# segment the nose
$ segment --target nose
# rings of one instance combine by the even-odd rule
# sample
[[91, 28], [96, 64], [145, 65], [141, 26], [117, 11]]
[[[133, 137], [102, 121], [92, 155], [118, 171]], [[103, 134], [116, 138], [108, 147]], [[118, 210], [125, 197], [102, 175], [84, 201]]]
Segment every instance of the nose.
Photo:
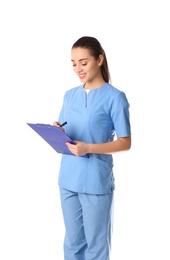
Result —
[[81, 71], [83, 70], [81, 65], [77, 65], [76, 68], [77, 73], [83, 72]]

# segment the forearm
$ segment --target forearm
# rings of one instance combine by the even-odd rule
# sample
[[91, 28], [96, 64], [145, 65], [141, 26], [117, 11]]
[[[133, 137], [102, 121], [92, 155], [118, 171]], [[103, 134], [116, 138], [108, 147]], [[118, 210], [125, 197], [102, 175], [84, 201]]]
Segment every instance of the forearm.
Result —
[[88, 148], [88, 153], [103, 154], [110, 154], [122, 151], [126, 151], [130, 149], [131, 147], [131, 138], [130, 136], [128, 137], [119, 138], [116, 140], [111, 142], [98, 144], [88, 144], [87, 150]]

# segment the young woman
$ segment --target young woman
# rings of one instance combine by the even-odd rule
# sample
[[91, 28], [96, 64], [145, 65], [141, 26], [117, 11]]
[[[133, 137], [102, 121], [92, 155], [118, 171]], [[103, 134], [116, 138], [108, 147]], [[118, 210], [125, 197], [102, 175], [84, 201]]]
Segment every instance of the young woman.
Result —
[[110, 260], [111, 238], [112, 214], [114, 188], [113, 158], [112, 154], [122, 151], [128, 151], [131, 147], [131, 134], [129, 114], [129, 104], [125, 94], [110, 84], [110, 77], [106, 55], [99, 41], [93, 37], [85, 36], [77, 40], [73, 45], [71, 51], [71, 59], [74, 71], [79, 78], [82, 84], [66, 91], [58, 121], [52, 124], [60, 127], [63, 122], [67, 121], [67, 124], [62, 128], [77, 144], [66, 143], [69, 149], [73, 155], [62, 155], [58, 182], [60, 187], [61, 203], [66, 232], [64, 242], [64, 260]]

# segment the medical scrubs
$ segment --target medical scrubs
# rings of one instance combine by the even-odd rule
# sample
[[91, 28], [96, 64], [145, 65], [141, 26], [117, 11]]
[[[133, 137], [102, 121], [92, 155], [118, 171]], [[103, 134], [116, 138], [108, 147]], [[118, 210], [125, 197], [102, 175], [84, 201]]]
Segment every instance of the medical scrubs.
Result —
[[[113, 192], [115, 187], [113, 169], [113, 157], [109, 154], [93, 154], [89, 153], [88, 158], [71, 155], [62, 155], [58, 183], [60, 187], [61, 202], [66, 230], [66, 234], [65, 238], [64, 247], [65, 260], [109, 260], [110, 240], [112, 201], [113, 203]], [[126, 137], [131, 135], [129, 116], [129, 104], [125, 94], [108, 83], [106, 83], [99, 88], [93, 89], [87, 94], [82, 84], [65, 92], [63, 103], [59, 117], [59, 123], [67, 122], [65, 129], [66, 133], [74, 140], [95, 144], [113, 141], [116, 137]]]

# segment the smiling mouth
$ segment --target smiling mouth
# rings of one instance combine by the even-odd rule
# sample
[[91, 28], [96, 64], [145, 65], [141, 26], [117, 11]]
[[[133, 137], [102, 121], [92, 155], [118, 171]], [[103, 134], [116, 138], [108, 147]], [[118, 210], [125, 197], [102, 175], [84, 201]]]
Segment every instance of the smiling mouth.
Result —
[[85, 78], [86, 74], [80, 74], [78, 75], [80, 79], [81, 79]]

